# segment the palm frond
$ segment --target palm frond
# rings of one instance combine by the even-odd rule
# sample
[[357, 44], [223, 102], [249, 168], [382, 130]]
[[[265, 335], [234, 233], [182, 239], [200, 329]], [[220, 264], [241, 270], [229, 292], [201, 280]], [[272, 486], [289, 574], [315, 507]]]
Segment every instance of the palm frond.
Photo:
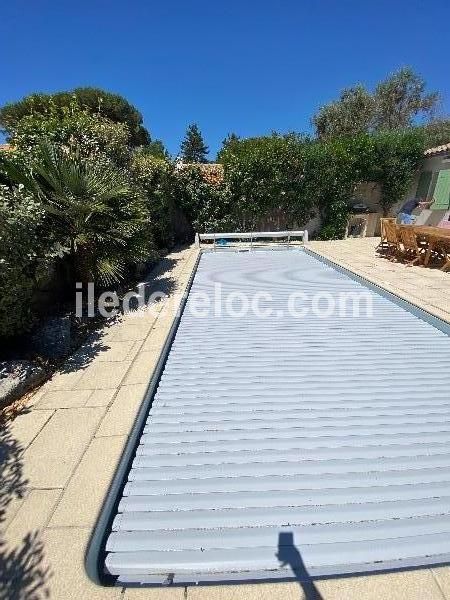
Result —
[[102, 258], [97, 261], [96, 268], [97, 268], [99, 281], [105, 286], [117, 283], [118, 282], [123, 279], [124, 275], [125, 269], [124, 265], [119, 260], [115, 260], [111, 258]]

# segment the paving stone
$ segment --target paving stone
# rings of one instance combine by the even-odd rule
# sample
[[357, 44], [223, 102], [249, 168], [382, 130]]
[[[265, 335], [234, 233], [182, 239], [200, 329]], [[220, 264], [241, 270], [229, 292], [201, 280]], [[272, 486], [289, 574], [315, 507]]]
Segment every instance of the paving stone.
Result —
[[113, 397], [116, 392], [116, 388], [111, 388], [113, 389], [108, 389], [94, 390], [89, 397], [85, 405], [85, 406], [89, 407], [102, 406], [107, 406], [111, 402]]
[[124, 326], [129, 325], [138, 325], [142, 323], [147, 328], [152, 326], [157, 317], [157, 312], [155, 308], [154, 304], [148, 304], [141, 308], [136, 311], [131, 312], [125, 315], [123, 320]]
[[124, 383], [126, 385], [143, 383], [148, 384], [150, 380], [160, 355], [160, 351], [155, 350], [151, 351], [140, 351], [126, 376]]
[[37, 388], [31, 392], [30, 393], [27, 398], [26, 405], [29, 408], [36, 405], [40, 400], [42, 397], [50, 388], [48, 388], [48, 383], [46, 382], [41, 386]]
[[[29, 491], [25, 486], [25, 491], [19, 495], [12, 493], [8, 493], [6, 500], [2, 497], [2, 507], [0, 515], [0, 527], [3, 536], [3, 531], [8, 527], [15, 517], [18, 511], [22, 505], [26, 498]], [[3, 486], [3, 479], [2, 484]]]
[[40, 409], [74, 408], [77, 407], [84, 406], [92, 392], [89, 390], [58, 390], [56, 391], [50, 391], [44, 394], [40, 401], [35, 405]]
[[67, 373], [61, 372], [55, 373], [51, 379], [47, 382], [46, 386], [46, 390], [69, 390], [74, 389], [75, 385], [79, 382], [83, 374], [83, 369], [78, 369]]
[[119, 386], [131, 364], [130, 360], [117, 363], [115, 362], [110, 363], [100, 362], [96, 362], [86, 369], [77, 384], [77, 390], [89, 389], [93, 390], [98, 389], [108, 389]]
[[[46, 579], [45, 586], [48, 590], [48, 597], [52, 600], [94, 600], [99, 599], [112, 600], [119, 599], [123, 596], [121, 589], [117, 587], [104, 587], [97, 585], [90, 580], [85, 569], [84, 558], [90, 535], [90, 529], [72, 528], [50, 529], [45, 530], [43, 536], [45, 559], [43, 563], [50, 572]], [[29, 598], [25, 594], [19, 598]]]
[[113, 403], [109, 408], [103, 419], [97, 432], [95, 437], [129, 435], [132, 426], [135, 420], [137, 413], [142, 402], [147, 388], [147, 384], [137, 384], [135, 385], [127, 385], [121, 387]]
[[431, 571], [435, 577], [436, 581], [442, 592], [444, 597], [448, 600], [450, 600], [450, 566], [440, 567], [432, 568]]
[[189, 598], [188, 594], [186, 598], [185, 592], [183, 587], [156, 588], [144, 587], [142, 588], [124, 588], [124, 592], [123, 596], [124, 600], [177, 600], [185, 600]]
[[141, 349], [142, 352], [149, 351], [157, 349], [161, 350], [169, 334], [172, 323], [171, 320], [166, 319], [157, 324], [150, 332], [143, 345]]
[[[233, 585], [188, 587], [188, 600], [316, 600], [320, 600], [320, 597], [312, 595], [305, 595], [302, 587], [297, 583], [260, 583], [249, 585]], [[348, 597], [348, 600], [358, 599], [356, 597]]]
[[21, 413], [8, 424], [10, 434], [18, 443], [22, 449], [26, 448], [38, 434], [53, 414], [54, 410], [31, 410], [31, 411]]
[[15, 543], [20, 544], [27, 534], [45, 526], [49, 519], [61, 493], [61, 489], [49, 489], [47, 490], [32, 490], [22, 504], [6, 530], [6, 538], [8, 545]]
[[151, 327], [151, 323], [143, 319], [140, 323], [134, 322], [138, 319], [135, 319], [132, 323], [128, 322], [118, 325], [116, 329], [112, 329], [109, 333], [109, 339], [112, 341], [136, 341], [145, 339], [146, 336]]
[[375, 574], [367, 576], [323, 580], [315, 583], [322, 600], [346, 600], [354, 598], [360, 600], [378, 600], [382, 599], [391, 600], [443, 600], [443, 596], [430, 569], [402, 571], [385, 574]]
[[[122, 454], [127, 436], [114, 436], [110, 438], [97, 438], [93, 439], [73, 474], [49, 523], [49, 527], [68, 526], [88, 527], [94, 526], [118, 463]], [[82, 496], [84, 501], [80, 502], [80, 494], [82, 490], [89, 491]]]
[[132, 359], [129, 356], [133, 348], [134, 342], [132, 341], [112, 341], [103, 344], [103, 347], [96, 358], [96, 362], [118, 362]]
[[83, 408], [57, 410], [33, 442], [24, 453], [23, 458], [25, 479], [29, 480], [31, 487], [42, 488], [56, 488], [65, 486], [71, 474], [89, 443], [104, 412], [104, 408]]

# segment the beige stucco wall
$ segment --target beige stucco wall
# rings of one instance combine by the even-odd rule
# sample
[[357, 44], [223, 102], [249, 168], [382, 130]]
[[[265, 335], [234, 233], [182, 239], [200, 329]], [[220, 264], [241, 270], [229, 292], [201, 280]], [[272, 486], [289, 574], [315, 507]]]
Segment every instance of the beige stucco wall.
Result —
[[371, 212], [381, 212], [379, 202], [381, 193], [380, 192], [380, 188], [378, 184], [373, 182], [364, 182], [359, 184], [356, 188], [354, 195], [355, 199], [355, 203], [362, 202], [367, 205]]

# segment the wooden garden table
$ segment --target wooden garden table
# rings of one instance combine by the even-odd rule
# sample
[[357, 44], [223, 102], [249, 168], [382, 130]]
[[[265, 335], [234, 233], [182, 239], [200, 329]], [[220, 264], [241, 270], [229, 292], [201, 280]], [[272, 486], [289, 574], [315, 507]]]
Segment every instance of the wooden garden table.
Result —
[[415, 234], [425, 239], [428, 245], [424, 261], [424, 265], [427, 266], [433, 251], [438, 248], [443, 249], [445, 263], [440, 269], [444, 271], [450, 268], [450, 229], [426, 226], [414, 226]]

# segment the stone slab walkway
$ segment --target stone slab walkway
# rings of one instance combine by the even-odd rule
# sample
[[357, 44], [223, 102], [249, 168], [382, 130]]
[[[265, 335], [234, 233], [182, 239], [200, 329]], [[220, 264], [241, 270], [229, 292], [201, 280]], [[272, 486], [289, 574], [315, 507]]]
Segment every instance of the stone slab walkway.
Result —
[[[32, 396], [22, 412], [2, 430], [0, 440], [0, 527], [2, 531], [0, 546], [0, 599], [37, 600], [41, 598], [68, 600], [72, 598], [83, 599], [145, 598], [149, 600], [297, 600], [319, 598], [326, 600], [373, 599], [441, 600], [450, 597], [450, 568], [446, 567], [404, 572], [318, 581], [306, 589], [299, 583], [293, 583], [154, 589], [131, 589], [99, 587], [89, 580], [85, 571], [84, 560], [91, 533], [163, 345], [173, 322], [173, 312], [168, 303], [162, 302], [140, 316], [130, 316], [94, 335], [63, 369]], [[450, 321], [450, 274], [391, 263], [377, 257], [374, 250], [378, 240], [366, 239], [337, 242], [311, 242], [310, 248]], [[197, 259], [198, 250], [192, 247], [171, 254], [162, 261], [153, 274], [158, 283], [172, 298], [184, 291]]]

